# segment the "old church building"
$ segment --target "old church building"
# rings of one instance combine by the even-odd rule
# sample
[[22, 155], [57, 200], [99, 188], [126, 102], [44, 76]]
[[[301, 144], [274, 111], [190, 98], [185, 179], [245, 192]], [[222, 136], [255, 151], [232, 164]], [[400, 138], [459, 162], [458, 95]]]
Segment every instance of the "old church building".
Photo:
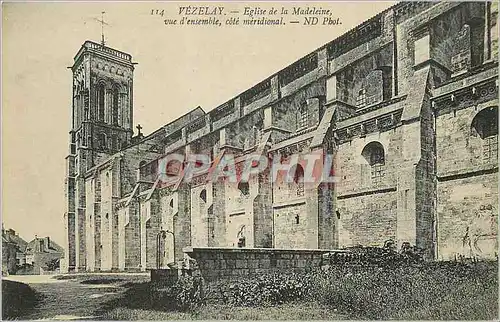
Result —
[[[131, 55], [87, 40], [74, 57], [72, 117], [66, 178], [66, 210], [64, 217], [67, 238], [65, 266], [68, 271], [146, 270], [182, 258], [185, 246], [314, 249], [337, 249], [359, 245], [381, 246], [390, 239], [400, 246], [406, 242], [425, 250], [428, 259], [446, 260], [461, 256], [496, 257], [497, 253], [498, 173], [498, 4], [473, 2], [402, 2], [379, 14], [208, 112], [197, 108], [147, 135], [134, 134], [133, 95], [134, 62]], [[230, 153], [240, 160], [249, 154], [286, 159], [297, 153], [326, 153], [335, 155], [334, 167], [338, 183], [304, 185], [300, 173], [293, 182], [285, 185], [274, 184], [265, 172], [243, 183], [211, 182], [202, 174], [190, 181], [160, 186], [158, 178], [159, 159], [170, 153], [209, 155], [213, 160]], [[166, 234], [158, 238], [160, 230]]]

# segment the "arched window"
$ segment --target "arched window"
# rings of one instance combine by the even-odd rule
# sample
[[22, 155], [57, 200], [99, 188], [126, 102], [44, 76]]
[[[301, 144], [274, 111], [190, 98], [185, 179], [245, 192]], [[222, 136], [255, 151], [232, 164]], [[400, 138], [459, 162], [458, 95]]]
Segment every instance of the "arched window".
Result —
[[498, 107], [489, 107], [479, 112], [474, 118], [471, 125], [471, 133], [475, 136], [479, 136], [482, 140], [482, 153], [484, 162], [497, 161], [498, 157]]
[[297, 190], [296, 191], [297, 196], [304, 196], [304, 171], [301, 165], [297, 165], [295, 171], [294, 178], [294, 182], [297, 186]]
[[119, 124], [118, 120], [119, 114], [119, 89], [116, 85], [113, 89], [113, 97], [112, 116], [112, 123], [113, 125], [117, 125]]
[[105, 118], [105, 86], [104, 84], [100, 84], [98, 88], [97, 98], [98, 104], [98, 120], [104, 122]]
[[207, 199], [206, 189], [203, 189], [200, 193], [200, 199], [204, 202], [206, 203]]
[[245, 197], [249, 195], [249, 186], [248, 182], [240, 182], [238, 185], [238, 190], [240, 191], [241, 195]]
[[371, 174], [372, 182], [379, 182], [384, 177], [385, 171], [385, 152], [383, 146], [378, 142], [372, 142], [364, 147], [362, 154], [365, 159], [371, 167]]
[[307, 105], [302, 105], [299, 110], [299, 118], [298, 127], [301, 128], [306, 128], [308, 125], [308, 112]]

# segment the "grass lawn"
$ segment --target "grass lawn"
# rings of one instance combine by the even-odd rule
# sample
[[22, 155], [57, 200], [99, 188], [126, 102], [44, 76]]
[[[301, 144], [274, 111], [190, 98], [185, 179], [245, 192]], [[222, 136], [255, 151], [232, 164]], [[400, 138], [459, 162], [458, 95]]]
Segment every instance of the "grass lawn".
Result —
[[32, 310], [41, 296], [28, 285], [23, 283], [2, 279], [2, 320], [9, 319], [15, 319], [21, 314]]
[[[357, 319], [440, 320], [494, 320], [498, 318], [498, 263], [488, 262], [467, 264], [445, 263], [440, 262], [414, 266], [390, 268], [358, 267], [334, 267], [331, 271], [310, 273], [297, 276], [301, 280], [311, 279], [311, 287], [301, 299], [282, 304], [263, 306], [255, 306], [250, 303], [242, 306], [225, 304], [218, 298], [207, 298], [207, 304], [183, 311], [176, 311], [166, 308], [162, 310], [155, 309], [151, 304], [151, 288], [149, 282], [140, 282], [129, 284], [130, 288], [121, 297], [107, 303], [98, 315], [104, 320], [179, 320], [192, 319], [215, 320], [334, 320]], [[251, 292], [258, 297], [269, 289], [255, 287]], [[233, 281], [220, 281], [215, 284], [242, 283], [243, 279]], [[248, 277], [246, 281], [251, 283], [256, 278]]]
[[190, 312], [174, 312], [124, 308], [117, 308], [113, 309], [102, 316], [103, 320], [190, 320], [194, 319], [201, 320], [287, 320], [291, 319], [302, 320], [343, 320], [349, 318], [328, 307], [319, 305], [313, 302], [307, 302], [305, 303], [289, 303], [271, 307], [236, 307], [221, 305], [210, 305], [204, 306]]

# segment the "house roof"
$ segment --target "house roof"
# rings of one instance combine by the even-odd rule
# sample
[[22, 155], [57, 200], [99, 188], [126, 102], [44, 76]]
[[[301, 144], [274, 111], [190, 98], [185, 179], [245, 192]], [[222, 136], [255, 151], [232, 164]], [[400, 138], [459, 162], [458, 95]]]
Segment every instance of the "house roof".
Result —
[[2, 234], [2, 242], [5, 242], [15, 244], [19, 249], [19, 250], [24, 252], [28, 243], [22, 238], [18, 235], [14, 233], [10, 233], [9, 234], [7, 230], [4, 231], [3, 229]]
[[[45, 251], [45, 252], [52, 253], [59, 253], [63, 254], [64, 253], [64, 249], [59, 245], [52, 240], [50, 238], [48, 247]], [[26, 249], [26, 253], [28, 254], [32, 254], [36, 252], [35, 250], [36, 248], [35, 246], [37, 241], [41, 241], [42, 240], [46, 241], [47, 237], [43, 238], [36, 238], [32, 240], [27, 244]]]

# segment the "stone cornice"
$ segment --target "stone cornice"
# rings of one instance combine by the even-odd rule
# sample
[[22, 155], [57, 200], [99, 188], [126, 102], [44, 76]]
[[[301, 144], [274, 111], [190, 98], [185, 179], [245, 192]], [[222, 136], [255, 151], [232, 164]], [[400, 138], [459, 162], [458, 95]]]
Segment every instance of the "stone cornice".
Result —
[[489, 82], [498, 78], [498, 62], [494, 62], [487, 65], [483, 65], [482, 68], [472, 70], [465, 74], [463, 74], [456, 78], [452, 78], [445, 83], [436, 88], [432, 90], [432, 100], [437, 102], [444, 99], [448, 96], [454, 93], [461, 91], [465, 91], [473, 86], [478, 86], [484, 84], [485, 82]]
[[444, 172], [438, 172], [436, 177], [439, 182], [447, 181], [452, 180], [456, 180], [475, 176], [496, 173], [498, 173], [498, 164], [487, 164], [475, 167], [471, 170], [472, 169], [463, 169], [455, 170]]
[[82, 45], [80, 49], [74, 58], [74, 64], [72, 68], [73, 69], [79, 65], [79, 60], [83, 57], [85, 53], [90, 53], [115, 62], [123, 64], [133, 69], [134, 67], [134, 63], [132, 63], [132, 56], [126, 53], [94, 42], [87, 40]]

